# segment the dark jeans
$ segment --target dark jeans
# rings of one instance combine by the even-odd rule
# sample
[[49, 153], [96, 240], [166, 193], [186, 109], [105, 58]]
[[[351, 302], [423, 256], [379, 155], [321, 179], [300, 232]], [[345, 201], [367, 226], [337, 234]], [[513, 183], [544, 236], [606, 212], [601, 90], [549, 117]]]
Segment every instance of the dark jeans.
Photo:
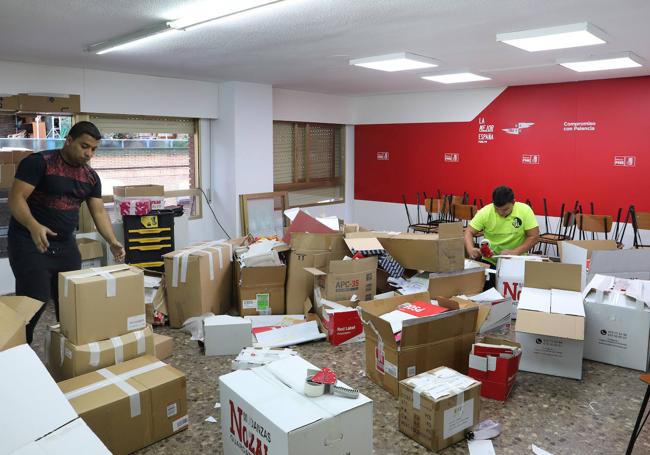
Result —
[[58, 273], [68, 271], [81, 269], [81, 257], [74, 238], [67, 239], [62, 241], [50, 239], [50, 246], [45, 253], [39, 253], [31, 238], [10, 232], [8, 239], [8, 252], [9, 260], [15, 279], [15, 293], [19, 296], [27, 296], [45, 303], [31, 320], [26, 327], [27, 343], [32, 344], [34, 329], [50, 298], [54, 301], [57, 322], [59, 318], [58, 295]]

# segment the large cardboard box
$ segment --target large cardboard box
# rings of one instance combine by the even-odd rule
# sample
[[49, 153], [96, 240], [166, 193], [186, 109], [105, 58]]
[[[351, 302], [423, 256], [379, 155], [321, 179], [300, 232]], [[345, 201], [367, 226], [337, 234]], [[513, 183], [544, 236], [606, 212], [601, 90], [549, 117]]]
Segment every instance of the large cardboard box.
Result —
[[235, 317], [228, 315], [209, 316], [203, 320], [203, 328], [205, 352], [205, 356], [211, 356], [238, 355], [243, 348], [252, 346], [252, 326], [250, 320], [240, 317]]
[[581, 287], [584, 288], [587, 283], [587, 275], [590, 268], [592, 253], [597, 250], [600, 251], [602, 250], [609, 251], [617, 250], [617, 243], [613, 240], [584, 240], [580, 241], [565, 241], [559, 242], [559, 248], [560, 260], [562, 263], [582, 265], [582, 278]]
[[368, 301], [360, 303], [366, 339], [366, 375], [373, 381], [394, 395], [398, 395], [398, 384], [401, 380], [440, 366], [447, 366], [461, 372], [467, 372], [467, 359], [475, 338], [475, 329], [478, 311], [477, 306], [442, 313], [435, 316], [425, 317], [404, 321], [400, 341], [396, 341], [391, 325], [388, 321], [381, 319], [381, 315], [397, 309], [400, 304], [418, 301], [430, 301], [428, 292], [415, 294]]
[[47, 328], [45, 343], [45, 350], [48, 368], [54, 379], [58, 382], [126, 361], [144, 355], [154, 355], [153, 331], [150, 327], [106, 340], [78, 346], [73, 344], [61, 334], [59, 324]]
[[235, 281], [237, 288], [237, 306], [241, 316], [279, 314], [285, 314], [285, 283], [287, 267], [285, 265], [261, 267], [242, 267], [237, 263], [235, 267]]
[[115, 186], [113, 188], [113, 195], [119, 198], [141, 197], [146, 196], [164, 196], [164, 185], [147, 184], [145, 185]]
[[287, 314], [299, 314], [303, 312], [303, 304], [306, 298], [311, 298], [313, 290], [313, 276], [304, 269], [311, 267], [318, 268], [326, 266], [330, 260], [339, 260], [348, 255], [349, 251], [343, 240], [343, 234], [338, 233], [332, 234], [317, 234], [296, 232], [291, 234], [291, 252], [288, 263], [286, 290], [286, 308]]
[[142, 356], [120, 364], [64, 381], [58, 384], [68, 400], [79, 415], [113, 454], [128, 454], [187, 428], [188, 424], [186, 396], [186, 379], [183, 373], [151, 356]]
[[27, 454], [55, 455], [69, 453], [80, 453], [92, 455], [110, 455], [106, 448], [82, 421], [50, 376], [40, 360], [29, 346], [23, 345], [0, 352], [0, 401], [4, 409], [0, 414], [0, 424], [2, 439], [0, 446], [0, 453], [4, 455], [16, 453]]
[[427, 448], [436, 452], [465, 439], [465, 430], [479, 422], [480, 406], [480, 382], [446, 367], [441, 367], [401, 381], [399, 385], [399, 430]]
[[528, 261], [532, 261], [537, 262], [546, 260], [539, 256], [507, 256], [505, 257], [500, 257], [497, 262], [496, 273], [496, 289], [503, 296], [512, 300], [513, 308], [512, 318], [515, 319], [517, 307], [520, 295], [524, 285], [525, 266]]
[[362, 258], [364, 259], [330, 261], [328, 265], [322, 269], [314, 268], [308, 268], [305, 270], [314, 277], [315, 293], [318, 288], [321, 297], [333, 301], [347, 300], [351, 299], [358, 300], [371, 300], [376, 293], [376, 285], [377, 257]]
[[[308, 369], [320, 369], [297, 356], [291, 356], [251, 370], [239, 370], [219, 377], [223, 454], [228, 455], [240, 455], [252, 453], [297, 455], [308, 454], [318, 455], [341, 454], [370, 455], [373, 451], [372, 400], [361, 394], [355, 400], [327, 394], [317, 397], [308, 397], [303, 394]], [[338, 386], [346, 386], [339, 381]]]
[[67, 112], [76, 113], [80, 112], [80, 95], [56, 96], [34, 95], [20, 93], [22, 94], [0, 97], [0, 110], [6, 110], [27, 112], [36, 113], [52, 113]]
[[93, 239], [85, 238], [77, 238], [76, 242], [80, 252], [82, 261], [81, 266], [82, 269], [101, 267], [104, 254], [102, 242]]
[[459, 271], [442, 273], [433, 273], [429, 274], [429, 281], [428, 292], [434, 298], [439, 296], [448, 298], [459, 295], [472, 295], [477, 294], [483, 291], [485, 284], [485, 269], [481, 267], [465, 269]]
[[233, 269], [232, 265], [233, 249], [238, 243], [234, 241], [226, 241], [221, 240], [195, 244], [185, 249], [168, 253], [163, 256], [164, 260], [167, 310], [171, 327], [179, 329], [188, 318], [210, 312], [217, 314], [226, 313], [231, 307], [233, 279]]
[[582, 379], [582, 360], [583, 356], [585, 316], [580, 285], [581, 275], [581, 265], [535, 262], [527, 262], [525, 266], [525, 285], [520, 298], [516, 326], [516, 341], [521, 344], [523, 352], [520, 366], [520, 370], [578, 379]]
[[126, 265], [115, 265], [95, 269], [65, 272], [59, 274], [59, 299], [61, 332], [72, 344], [81, 345], [107, 339], [145, 328], [146, 324], [144, 301], [144, 282], [142, 270]]
[[0, 296], [0, 351], [4, 350], [26, 343], [26, 325], [38, 311], [44, 303], [25, 296]]
[[18, 163], [25, 157], [33, 153], [32, 150], [7, 148], [0, 148], [0, 189], [4, 189], [11, 188], [14, 178]]
[[586, 319], [584, 350], [584, 358], [610, 364], [638, 370], [645, 372], [648, 368], [650, 333], [650, 281], [642, 280], [631, 280], [602, 275], [596, 275], [583, 291]]

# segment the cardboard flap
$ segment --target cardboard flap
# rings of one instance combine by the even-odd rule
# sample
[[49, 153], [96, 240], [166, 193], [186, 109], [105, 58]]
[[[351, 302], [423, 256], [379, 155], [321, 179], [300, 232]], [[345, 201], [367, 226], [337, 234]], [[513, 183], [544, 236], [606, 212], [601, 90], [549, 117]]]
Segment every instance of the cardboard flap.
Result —
[[378, 258], [374, 256], [366, 258], [351, 260], [331, 260], [329, 266], [329, 273], [338, 274], [348, 274], [369, 271], [376, 270], [378, 266]]
[[478, 307], [471, 307], [441, 313], [434, 316], [425, 317], [407, 320], [403, 322], [402, 334], [400, 345], [401, 349], [437, 342], [446, 339], [461, 336], [465, 334], [473, 334], [475, 331], [478, 312]]
[[44, 303], [26, 296], [2, 296], [0, 299], [0, 304], [4, 304], [15, 312], [21, 318], [25, 321], [26, 325], [44, 304]]
[[[491, 304], [480, 304], [476, 302], [458, 297], [452, 297], [450, 300], [458, 305], [458, 309], [469, 308], [478, 307], [478, 311], [476, 325], [476, 331], [478, 332], [485, 321], [486, 321], [491, 310]], [[440, 300], [438, 300], [438, 301], [440, 305]]]
[[433, 274], [429, 274], [429, 282], [428, 291], [433, 298], [441, 297], [445, 297], [449, 298], [458, 295], [472, 295], [482, 292], [485, 285], [485, 273], [483, 268], [476, 268], [474, 269], [467, 269], [456, 272]]
[[515, 347], [521, 349], [521, 344], [517, 342], [500, 337], [494, 336], [485, 336], [482, 341], [482, 343], [486, 344], [503, 345]]
[[352, 251], [384, 251], [383, 247], [377, 238], [347, 238], [344, 240], [348, 248]]
[[557, 337], [578, 340], [584, 340], [584, 326], [585, 318], [577, 316], [524, 310], [518, 310], [515, 331], [519, 332]]
[[319, 276], [323, 276], [327, 275], [327, 273], [317, 268], [312, 267], [308, 267], [303, 269], [306, 272], [316, 277]]
[[451, 223], [440, 223], [438, 226], [438, 235], [440, 239], [445, 239], [463, 237], [464, 233], [463, 232], [463, 227], [462, 223], [458, 222]]
[[553, 288], [581, 292], [581, 281], [582, 267], [579, 265], [554, 263], [549, 262], [525, 261], [524, 287], [529, 287], [543, 289], [551, 289]]
[[284, 286], [286, 274], [286, 266], [280, 266], [258, 267], [245, 267], [241, 269], [240, 282], [241, 288], [263, 286]]
[[646, 272], [650, 271], [650, 249], [630, 249], [628, 250], [620, 250], [612, 251], [600, 250], [592, 252], [589, 274], [613, 274], [631, 272]]

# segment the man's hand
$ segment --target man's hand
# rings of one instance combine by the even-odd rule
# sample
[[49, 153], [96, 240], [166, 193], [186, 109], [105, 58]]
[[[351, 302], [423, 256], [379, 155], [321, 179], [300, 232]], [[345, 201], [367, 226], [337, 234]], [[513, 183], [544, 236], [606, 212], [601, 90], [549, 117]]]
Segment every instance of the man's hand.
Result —
[[476, 260], [481, 258], [483, 256], [478, 248], [473, 248], [469, 251], [469, 255], [471, 259], [475, 259]]
[[49, 246], [48, 236], [55, 237], [57, 236], [57, 234], [45, 226], [38, 223], [36, 223], [29, 229], [30, 231], [31, 237], [38, 251], [42, 253], [46, 252]]
[[112, 252], [115, 262], [120, 263], [124, 261], [125, 257], [125, 251], [123, 246], [120, 242], [116, 241], [110, 244], [110, 246], [111, 254]]

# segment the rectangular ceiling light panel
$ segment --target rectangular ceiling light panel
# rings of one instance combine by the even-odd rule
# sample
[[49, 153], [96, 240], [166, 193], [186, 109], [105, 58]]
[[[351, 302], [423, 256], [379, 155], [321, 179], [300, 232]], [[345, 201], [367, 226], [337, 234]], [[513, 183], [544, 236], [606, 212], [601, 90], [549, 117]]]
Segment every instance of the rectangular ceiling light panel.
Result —
[[431, 58], [405, 52], [397, 53], [377, 56], [350, 60], [350, 65], [359, 66], [372, 69], [390, 72], [430, 68], [438, 66], [438, 62]]
[[585, 22], [581, 23], [538, 29], [498, 34], [496, 40], [530, 52], [579, 47], [588, 46], [606, 43], [605, 34], [598, 28], [588, 23]]
[[489, 80], [491, 78], [468, 72], [460, 72], [462, 73], [445, 74], [425, 76], [422, 76], [422, 79], [424, 79], [445, 84], [460, 83]]

